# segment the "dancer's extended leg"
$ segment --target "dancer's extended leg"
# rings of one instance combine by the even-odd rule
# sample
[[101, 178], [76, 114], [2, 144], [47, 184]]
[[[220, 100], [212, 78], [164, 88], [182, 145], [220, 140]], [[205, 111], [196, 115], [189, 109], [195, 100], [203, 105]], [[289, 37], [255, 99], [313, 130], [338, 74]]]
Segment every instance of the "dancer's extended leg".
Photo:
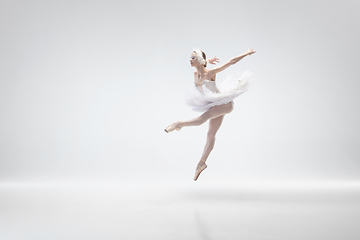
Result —
[[233, 109], [233, 102], [229, 102], [229, 103], [223, 105], [215, 106], [211, 108], [200, 116], [196, 118], [189, 120], [181, 122], [181, 127], [188, 126], [198, 126], [206, 122], [207, 120], [216, 118], [223, 115], [230, 113]]
[[206, 122], [207, 120], [219, 117], [220, 116], [230, 113], [233, 109], [233, 102], [229, 102], [229, 103], [223, 105], [215, 106], [211, 108], [198, 117], [195, 118], [190, 120], [184, 121], [180, 121], [173, 123], [174, 124], [168, 126], [165, 130], [166, 132], [170, 132], [175, 130], [179, 130], [183, 127], [188, 126], [198, 126]]

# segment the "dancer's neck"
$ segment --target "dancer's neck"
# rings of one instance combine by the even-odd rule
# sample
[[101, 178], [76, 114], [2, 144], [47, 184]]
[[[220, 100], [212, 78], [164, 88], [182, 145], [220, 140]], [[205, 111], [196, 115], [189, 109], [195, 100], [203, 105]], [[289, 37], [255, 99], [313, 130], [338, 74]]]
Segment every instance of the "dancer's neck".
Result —
[[202, 65], [198, 65], [200, 66], [196, 66], [197, 73], [202, 76], [205, 72], [206, 74], [206, 70], [204, 66]]

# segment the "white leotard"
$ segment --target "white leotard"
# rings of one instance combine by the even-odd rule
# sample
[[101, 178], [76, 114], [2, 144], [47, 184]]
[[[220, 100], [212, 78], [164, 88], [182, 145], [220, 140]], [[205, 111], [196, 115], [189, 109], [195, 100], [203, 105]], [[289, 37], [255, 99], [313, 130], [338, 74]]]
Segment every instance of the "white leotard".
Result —
[[212, 92], [217, 93], [219, 93], [220, 92], [216, 85], [215, 81], [209, 80], [204, 80], [203, 84], [202, 85], [200, 89], [195, 83], [195, 86], [201, 91], [202, 86], [204, 86]]

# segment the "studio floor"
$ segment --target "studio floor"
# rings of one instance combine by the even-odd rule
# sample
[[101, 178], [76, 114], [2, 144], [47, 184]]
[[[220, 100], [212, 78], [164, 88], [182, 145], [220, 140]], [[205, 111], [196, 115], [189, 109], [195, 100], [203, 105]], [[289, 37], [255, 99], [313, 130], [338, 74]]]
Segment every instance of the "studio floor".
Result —
[[99, 240], [131, 239], [166, 240], [212, 240], [219, 239], [268, 240], [360, 240], [360, 182], [253, 182], [249, 181], [235, 186], [205, 185], [162, 186], [158, 185], [134, 186], [99, 183], [94, 184], [64, 183], [54, 183], [4, 182], [0, 183], [0, 239], [7, 240]]

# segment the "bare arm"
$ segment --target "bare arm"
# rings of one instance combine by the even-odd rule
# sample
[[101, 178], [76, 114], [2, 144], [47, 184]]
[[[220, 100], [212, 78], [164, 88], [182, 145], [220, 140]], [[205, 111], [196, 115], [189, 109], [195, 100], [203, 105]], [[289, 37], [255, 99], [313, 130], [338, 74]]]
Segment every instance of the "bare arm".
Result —
[[219, 58], [218, 60], [217, 56], [216, 56], [212, 58], [207, 60], [207, 62], [211, 64], [216, 65], [216, 63], [219, 63]]
[[228, 62], [224, 64], [214, 68], [210, 70], [209, 70], [207, 74], [209, 79], [213, 77], [213, 76], [219, 72], [223, 71], [224, 70], [230, 66], [235, 64], [245, 57], [253, 54], [257, 51], [252, 50], [254, 49], [249, 48], [249, 50], [245, 53], [241, 55], [234, 57], [228, 61]]

